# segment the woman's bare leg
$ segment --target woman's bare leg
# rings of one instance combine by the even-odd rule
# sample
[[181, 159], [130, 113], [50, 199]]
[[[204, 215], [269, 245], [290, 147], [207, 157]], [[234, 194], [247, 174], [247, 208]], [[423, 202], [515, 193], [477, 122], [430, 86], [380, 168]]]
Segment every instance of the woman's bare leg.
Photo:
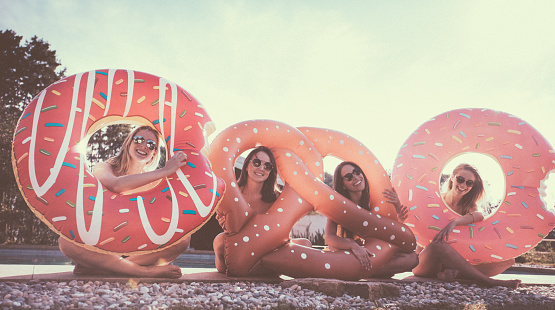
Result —
[[219, 233], [215, 238], [213, 242], [213, 247], [215, 255], [215, 261], [216, 269], [221, 273], [226, 273], [225, 254], [225, 233]]
[[411, 253], [405, 253], [397, 249], [394, 254], [386, 265], [379, 269], [374, 275], [376, 277], [390, 277], [398, 273], [407, 272], [411, 270], [418, 265], [419, 259], [417, 254], [413, 252]]
[[144, 266], [148, 266], [152, 265], [159, 266], [167, 265], [174, 261], [178, 256], [188, 249], [190, 242], [190, 237], [187, 238], [160, 251], [147, 254], [139, 255], [133, 255], [128, 257], [127, 259], [139, 265]]
[[132, 261], [115, 254], [108, 254], [91, 251], [74, 244], [60, 236], [59, 241], [60, 250], [77, 264], [89, 269], [99, 269], [111, 272], [113, 274], [124, 274], [130, 276], [160, 278], [177, 278], [181, 277], [181, 270], [178, 266], [170, 265], [157, 266], [153, 265], [149, 266], [142, 266]]
[[473, 266], [485, 275], [489, 277], [492, 277], [501, 273], [508, 269], [510, 267], [514, 265], [515, 261], [514, 257], [513, 259], [492, 263], [482, 264]]
[[419, 262], [417, 266], [412, 270], [413, 274], [420, 277], [435, 278], [438, 273], [443, 269], [443, 264], [442, 257], [436, 253], [434, 247], [430, 244], [419, 253]]
[[[414, 274], [418, 276], [429, 277], [437, 277], [440, 272], [442, 266], [446, 268], [445, 271], [452, 270], [458, 270], [458, 277], [479, 282], [489, 287], [496, 286], [503, 286], [511, 288], [517, 288], [521, 281], [519, 280], [498, 280], [490, 278], [483, 273], [465, 259], [449, 245], [445, 243], [431, 242], [420, 254], [420, 263], [413, 271]], [[442, 273], [438, 276], [442, 278], [448, 278], [449, 274]]]

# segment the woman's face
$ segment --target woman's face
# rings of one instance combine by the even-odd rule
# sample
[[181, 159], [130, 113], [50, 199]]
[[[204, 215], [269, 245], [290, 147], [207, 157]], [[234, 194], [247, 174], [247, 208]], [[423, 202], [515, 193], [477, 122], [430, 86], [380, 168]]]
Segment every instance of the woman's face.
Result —
[[129, 151], [131, 158], [139, 162], [147, 164], [152, 158], [155, 154], [157, 150], [157, 146], [156, 142], [157, 140], [156, 136], [153, 132], [144, 129], [137, 132], [134, 136]]
[[364, 190], [366, 185], [364, 179], [364, 177], [361, 170], [351, 165], [347, 164], [341, 168], [341, 175], [343, 178], [343, 185], [346, 190], [350, 192], [360, 192]]
[[[272, 166], [269, 155], [264, 152], [260, 151], [253, 156], [250, 161], [247, 168], [248, 176], [250, 179], [256, 182], [264, 182], [269, 176], [272, 169], [268, 170], [269, 166]], [[258, 161], [261, 163], [258, 165]]]
[[450, 191], [451, 191], [457, 196], [461, 197], [468, 193], [472, 188], [473, 184], [476, 180], [475, 175], [470, 171], [463, 169], [453, 175], [451, 178], [453, 185]]

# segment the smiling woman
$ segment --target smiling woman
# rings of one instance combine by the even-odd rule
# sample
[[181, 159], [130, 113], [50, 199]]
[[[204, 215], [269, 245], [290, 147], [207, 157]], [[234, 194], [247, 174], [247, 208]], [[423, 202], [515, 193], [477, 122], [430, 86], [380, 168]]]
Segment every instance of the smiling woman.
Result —
[[[160, 155], [159, 148], [160, 141], [159, 134], [154, 128], [145, 125], [137, 128], [129, 134], [123, 143], [117, 155], [97, 164], [93, 170], [93, 174], [102, 184], [106, 188], [112, 192], [118, 194], [127, 195], [152, 189], [164, 178], [173, 174], [180, 168], [186, 164], [187, 155], [182, 152], [176, 152], [172, 158], [168, 160], [163, 168], [155, 170], [158, 164]], [[59, 242], [60, 250], [76, 263], [74, 273], [81, 274], [118, 273], [140, 276], [178, 278], [181, 274], [180, 267], [168, 264], [176, 259], [178, 255], [188, 248], [190, 241], [190, 236], [184, 239], [175, 246], [153, 254], [130, 256], [122, 258], [118, 255], [93, 252], [76, 245], [60, 237]]]
[[[410, 136], [400, 150], [392, 174], [392, 182], [398, 189], [399, 197], [409, 205], [409, 215], [405, 223], [417, 234], [419, 247], [426, 247], [421, 253], [420, 264], [413, 272], [418, 275], [437, 276], [451, 281], [456, 275], [478, 281], [488, 285], [518, 286], [517, 281], [497, 283], [489, 277], [499, 274], [513, 264], [514, 258], [529, 250], [542, 240], [555, 224], [551, 207], [543, 202], [545, 183], [550, 172], [555, 170], [555, 152], [541, 134], [528, 123], [513, 115], [488, 109], [472, 109], [468, 108], [449, 111], [436, 116], [423, 124]], [[496, 212], [487, 218], [479, 208], [478, 202], [484, 192], [482, 172], [467, 164], [459, 165], [449, 172], [447, 193], [440, 193], [441, 173], [446, 165], [459, 161], [462, 156], [475, 153], [492, 160], [491, 167], [497, 166], [502, 172], [500, 180], [488, 179], [502, 190], [501, 202]]]
[[[121, 273], [134, 276], [179, 277], [180, 271], [167, 264], [188, 245], [190, 235], [210, 218], [225, 190], [224, 182], [214, 174], [206, 157], [208, 150], [207, 137], [214, 131], [214, 125], [203, 106], [181, 87], [163, 78], [134, 70], [104, 69], [80, 73], [63, 79], [49, 86], [34, 98], [25, 110], [16, 128], [13, 141], [12, 160], [19, 188], [32, 211], [50, 228], [61, 236], [60, 249], [78, 264], [75, 272], [98, 272]], [[95, 132], [113, 124], [140, 126], [122, 141], [105, 141], [114, 149], [121, 148], [117, 155], [97, 164], [92, 172], [88, 167], [85, 151], [90, 138]], [[157, 169], [161, 144], [166, 144], [168, 160], [163, 167]]]
[[[254, 214], [263, 214], [267, 213], [277, 199], [281, 192], [278, 187], [277, 180], [277, 169], [275, 157], [270, 149], [264, 146], [259, 146], [251, 151], [244, 160], [243, 164], [237, 185], [241, 192], [243, 197], [250, 208], [254, 209]], [[218, 272], [225, 273], [227, 269], [225, 262], [225, 233], [220, 233], [214, 240], [215, 262]], [[297, 238], [291, 240], [293, 243], [311, 247], [312, 245], [309, 239]], [[257, 266], [252, 272], [255, 273], [269, 273], [270, 271], [261, 266]], [[221, 226], [225, 228], [225, 220], [221, 216], [217, 216]]]
[[[441, 176], [439, 181], [440, 193], [447, 193], [452, 180], [452, 172], [457, 166], [463, 163], [468, 163], [477, 169], [481, 178], [484, 189], [482, 197], [475, 202], [482, 211], [485, 218], [493, 216], [499, 207], [505, 195], [505, 180], [503, 172], [501, 168], [494, 159], [487, 155], [479, 153], [464, 153], [453, 158], [445, 165], [441, 172]], [[450, 209], [449, 203], [445, 206]]]

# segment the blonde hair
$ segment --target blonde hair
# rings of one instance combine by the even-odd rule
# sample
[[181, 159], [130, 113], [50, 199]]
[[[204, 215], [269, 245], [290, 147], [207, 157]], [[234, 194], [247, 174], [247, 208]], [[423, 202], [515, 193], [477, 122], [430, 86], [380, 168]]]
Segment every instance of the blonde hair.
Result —
[[151, 159], [145, 167], [144, 171], [150, 171], [155, 170], [158, 164], [160, 157], [160, 135], [157, 130], [149, 126], [141, 126], [132, 131], [126, 138], [123, 143], [117, 155], [105, 161], [112, 166], [113, 171], [116, 176], [120, 176], [127, 175], [130, 167], [131, 157], [129, 153], [129, 150], [134, 137], [139, 131], [143, 130], [147, 130], [153, 133], [156, 137], [156, 141], [157, 147]]

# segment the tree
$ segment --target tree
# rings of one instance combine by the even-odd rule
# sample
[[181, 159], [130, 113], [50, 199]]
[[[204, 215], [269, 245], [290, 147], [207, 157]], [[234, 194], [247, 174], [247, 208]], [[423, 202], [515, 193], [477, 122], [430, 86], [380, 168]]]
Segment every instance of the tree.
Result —
[[61, 65], [56, 56], [56, 51], [50, 49], [50, 44], [36, 36], [22, 44], [22, 37], [17, 35], [13, 30], [0, 31], [0, 116], [2, 120], [0, 124], [0, 178], [0, 243], [10, 242], [43, 243], [56, 243], [57, 235], [52, 232], [30, 211], [20, 193], [14, 177], [11, 160], [11, 147], [13, 135], [18, 120], [26, 105], [47, 86], [64, 77], [66, 69], [58, 69]]

